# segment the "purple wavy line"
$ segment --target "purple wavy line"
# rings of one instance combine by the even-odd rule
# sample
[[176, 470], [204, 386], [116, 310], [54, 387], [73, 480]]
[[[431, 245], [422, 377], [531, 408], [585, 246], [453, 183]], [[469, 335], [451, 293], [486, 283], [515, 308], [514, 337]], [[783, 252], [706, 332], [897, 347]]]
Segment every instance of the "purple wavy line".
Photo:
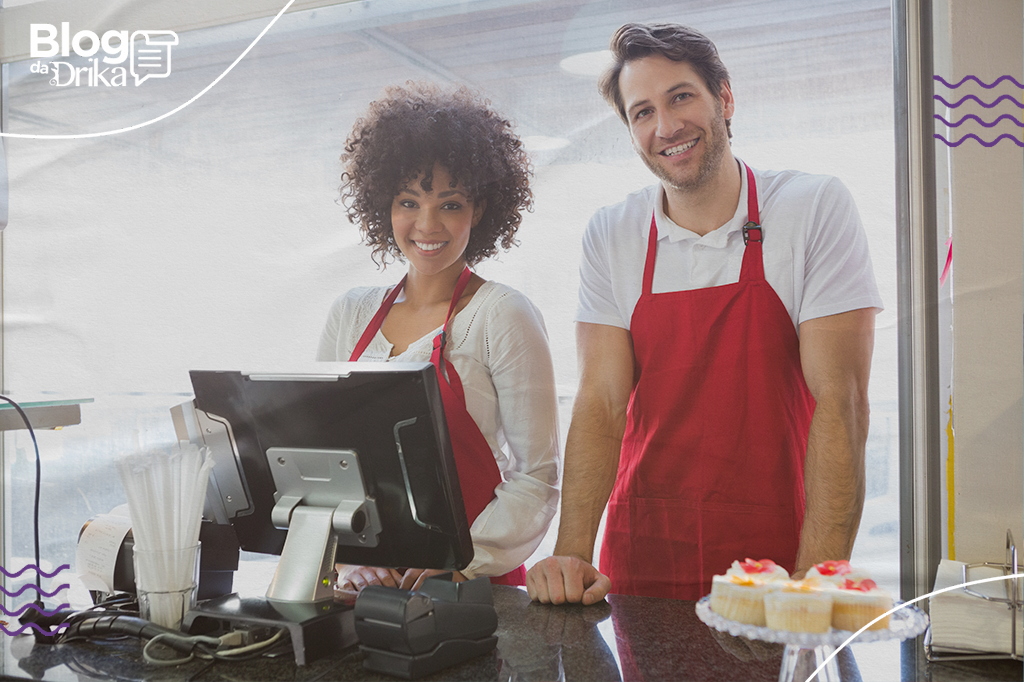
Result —
[[946, 100], [940, 95], [934, 95], [934, 99], [942, 102], [945, 106], [953, 108], [958, 107], [968, 99], [972, 99], [977, 102], [982, 106], [986, 108], [993, 108], [1003, 101], [1008, 100], [1020, 108], [1024, 109], [1024, 102], [1018, 101], [1014, 99], [1009, 95], [1003, 95], [990, 104], [984, 102], [974, 95], [970, 94], [965, 96], [955, 103], [951, 103]]
[[1008, 114], [1004, 114], [998, 117], [995, 121], [988, 123], [977, 116], [973, 114], [968, 114], [955, 123], [948, 121], [938, 114], [935, 114], [934, 117], [950, 127], [958, 127], [969, 119], [973, 119], [986, 128], [991, 128], [995, 126], [1002, 120], [1007, 119], [1013, 122], [1020, 127], [1024, 127], [1024, 121], [1018, 120]]
[[990, 85], [985, 83], [977, 77], [972, 75], [968, 75], [954, 85], [943, 79], [941, 76], [935, 75], [934, 80], [938, 81], [947, 87], [955, 89], [959, 87], [969, 80], [975, 80], [982, 88], [991, 89], [1005, 80], [1010, 80], [1017, 88], [1024, 88], [1024, 84], [1020, 83], [1016, 79], [1009, 75], [1005, 75], [1001, 76]]
[[62, 584], [57, 589], [52, 592], [47, 592], [34, 584], [30, 583], [23, 586], [16, 592], [12, 593], [0, 586], [0, 592], [1, 592], [11, 598], [14, 598], [19, 596], [28, 589], [34, 589], [42, 596], [49, 598], [51, 598], [62, 590], [70, 588], [70, 584]]
[[36, 571], [40, 575], [47, 578], [52, 578], [62, 571], [71, 567], [67, 564], [62, 564], [52, 573], [48, 573], [44, 570], [33, 564], [27, 564], [15, 573], [8, 572], [4, 567], [0, 566], [0, 570], [8, 579], [16, 578], [23, 574], [27, 570], [31, 569]]
[[46, 610], [33, 603], [28, 603], [15, 611], [8, 611], [4, 606], [0, 605], [0, 609], [6, 617], [20, 617], [26, 610], [35, 610], [40, 614], [48, 618], [54, 616], [63, 609], [70, 608], [70, 604], [66, 603], [61, 604], [51, 611]]
[[68, 623], [62, 623], [54, 628], [49, 630], [42, 627], [35, 623], [29, 623], [13, 631], [8, 629], [4, 623], [0, 622], [0, 631], [1, 631], [10, 636], [22, 635], [25, 631], [31, 628], [44, 635], [52, 635], [68, 627]]
[[986, 147], [990, 148], [994, 146], [1004, 139], [1008, 139], [1012, 141], [1018, 146], [1024, 148], [1024, 143], [1016, 138], [1008, 134], [1001, 135], [990, 143], [986, 142], [972, 133], [968, 133], [958, 141], [954, 142], [949, 141], [939, 134], [934, 134], [934, 138], [941, 140], [948, 146], [953, 147], [957, 147], [969, 138], [973, 138]]

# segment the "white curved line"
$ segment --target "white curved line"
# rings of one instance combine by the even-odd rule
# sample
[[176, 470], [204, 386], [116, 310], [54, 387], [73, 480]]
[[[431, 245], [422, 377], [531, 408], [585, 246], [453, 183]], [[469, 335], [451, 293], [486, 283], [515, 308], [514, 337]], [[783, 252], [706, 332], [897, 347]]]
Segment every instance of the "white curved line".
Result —
[[277, 14], [274, 18], [252, 42], [234, 61], [226, 70], [201, 91], [186, 102], [174, 109], [154, 119], [125, 128], [97, 133], [75, 134], [38, 135], [0, 132], [0, 137], [27, 139], [81, 139], [108, 136], [139, 129], [167, 118], [179, 112], [197, 100], [209, 91], [235, 67], [262, 38], [296, 0], [289, 0], [286, 4]]
[[1024, 578], [1024, 573], [1016, 573], [1011, 575], [981, 579], [963, 583], [934, 591], [906, 602], [890, 610], [874, 619], [854, 633], [829, 655], [822, 664], [818, 666], [804, 682], [811, 682], [817, 676], [838, 653], [869, 627], [883, 618], [907, 606], [931, 596], [977, 584], [1019, 578]]

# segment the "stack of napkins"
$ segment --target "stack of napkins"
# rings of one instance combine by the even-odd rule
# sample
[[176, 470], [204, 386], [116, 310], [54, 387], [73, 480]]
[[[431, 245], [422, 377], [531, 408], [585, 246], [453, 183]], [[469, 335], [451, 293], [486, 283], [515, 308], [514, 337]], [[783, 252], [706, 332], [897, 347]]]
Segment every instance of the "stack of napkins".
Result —
[[[1011, 653], [1012, 618], [1016, 617], [1016, 653], [1024, 653], [1024, 622], [1021, 611], [1012, 609], [1005, 603], [990, 601], [968, 594], [961, 588], [930, 596], [931, 644], [933, 651], [944, 653]], [[937, 570], [934, 591], [964, 583], [964, 562], [942, 560]], [[993, 598], [1007, 599], [1010, 580], [999, 580], [970, 586], [968, 589]], [[967, 580], [971, 581], [1005, 575], [1000, 568], [976, 567], [969, 570]]]

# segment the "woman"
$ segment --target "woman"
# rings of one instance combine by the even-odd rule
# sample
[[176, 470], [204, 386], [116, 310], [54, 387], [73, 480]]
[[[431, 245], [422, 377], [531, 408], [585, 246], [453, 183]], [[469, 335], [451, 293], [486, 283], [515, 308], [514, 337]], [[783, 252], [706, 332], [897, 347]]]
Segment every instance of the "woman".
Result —
[[[344, 149], [341, 193], [350, 220], [359, 226], [376, 262], [396, 258], [409, 263], [406, 277], [395, 287], [356, 288], [335, 300], [319, 344], [318, 360], [432, 361], [437, 369], [474, 546], [474, 560], [454, 577], [456, 581], [490, 575], [493, 582], [524, 585], [523, 561], [536, 549], [557, 507], [559, 462], [556, 401], [551, 358], [541, 314], [525, 296], [507, 286], [484, 280], [468, 268], [512, 245], [524, 209], [531, 208], [530, 161], [508, 122], [466, 89], [442, 90], [436, 86], [412, 83], [389, 88], [356, 123]], [[338, 590], [352, 593], [372, 584], [417, 589], [424, 578], [440, 572], [339, 565]]]

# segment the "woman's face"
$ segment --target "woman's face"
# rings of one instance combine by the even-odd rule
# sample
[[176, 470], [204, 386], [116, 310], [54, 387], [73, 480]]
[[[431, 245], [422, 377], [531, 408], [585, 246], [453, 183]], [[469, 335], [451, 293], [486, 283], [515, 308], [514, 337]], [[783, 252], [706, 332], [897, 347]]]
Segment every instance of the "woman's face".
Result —
[[465, 262], [463, 256], [469, 240], [471, 229], [479, 222], [484, 210], [484, 202], [474, 202], [461, 184], [452, 185], [451, 175], [443, 166], [434, 165], [429, 190], [420, 185], [425, 173], [418, 174], [404, 184], [394, 198], [391, 209], [391, 220], [395, 241], [411, 267], [426, 275], [438, 274], [450, 268], [462, 269]]

